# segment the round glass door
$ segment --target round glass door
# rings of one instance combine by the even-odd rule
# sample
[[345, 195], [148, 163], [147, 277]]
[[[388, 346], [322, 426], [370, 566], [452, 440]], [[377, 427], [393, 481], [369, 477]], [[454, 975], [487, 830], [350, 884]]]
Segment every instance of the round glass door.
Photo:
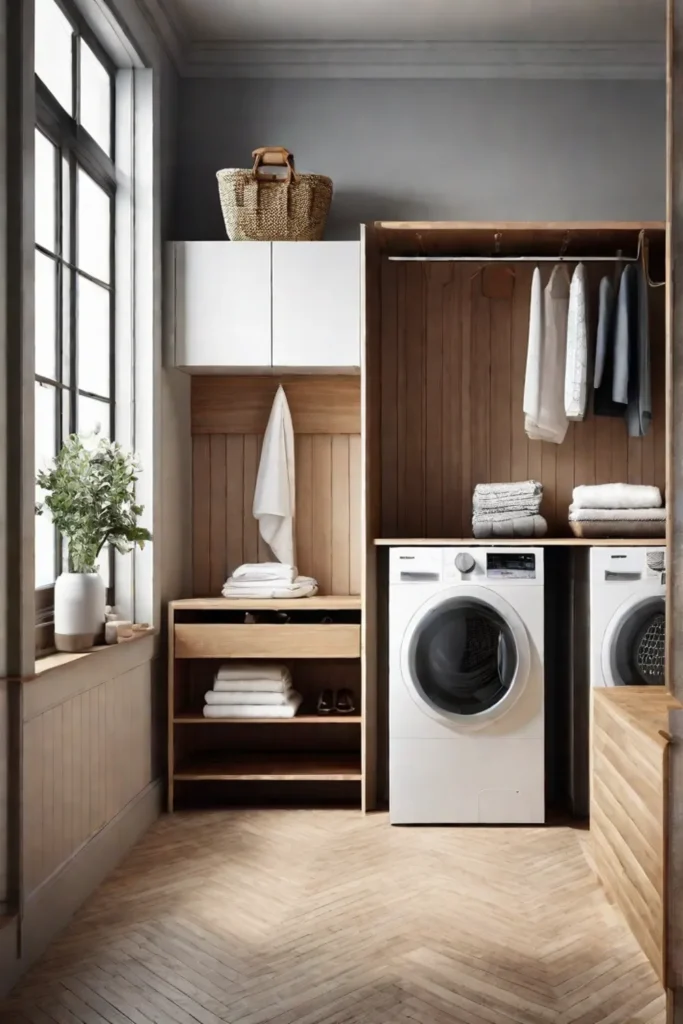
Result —
[[476, 716], [491, 711], [507, 697], [515, 681], [519, 664], [518, 647], [512, 630], [503, 616], [487, 602], [470, 597], [456, 597], [440, 603], [425, 614], [414, 631], [408, 655], [408, 667], [413, 681], [425, 701], [441, 711], [460, 716]]
[[613, 685], [664, 685], [665, 649], [665, 601], [663, 596], [656, 596], [632, 605], [607, 635], [605, 641], [608, 646], [609, 666]]

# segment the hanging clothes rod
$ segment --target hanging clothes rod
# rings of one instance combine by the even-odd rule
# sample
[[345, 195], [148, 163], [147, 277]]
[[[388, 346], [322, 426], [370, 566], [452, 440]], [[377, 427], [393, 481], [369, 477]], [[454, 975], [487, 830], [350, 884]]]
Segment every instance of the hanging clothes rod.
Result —
[[617, 256], [571, 256], [567, 255], [547, 256], [508, 256], [504, 255], [492, 256], [473, 256], [388, 256], [389, 261], [404, 262], [438, 262], [501, 263], [528, 262], [538, 263], [547, 262], [553, 263], [568, 262], [572, 263], [603, 262], [637, 263], [641, 256], [631, 257]]

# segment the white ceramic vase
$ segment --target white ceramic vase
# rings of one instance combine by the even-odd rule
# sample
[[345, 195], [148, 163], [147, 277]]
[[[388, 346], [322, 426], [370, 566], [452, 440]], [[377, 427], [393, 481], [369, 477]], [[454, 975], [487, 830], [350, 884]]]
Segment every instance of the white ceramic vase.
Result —
[[106, 591], [103, 580], [98, 573], [62, 573], [56, 581], [54, 599], [54, 622], [55, 644], [58, 651], [73, 652], [85, 650], [92, 647], [100, 640], [105, 619]]

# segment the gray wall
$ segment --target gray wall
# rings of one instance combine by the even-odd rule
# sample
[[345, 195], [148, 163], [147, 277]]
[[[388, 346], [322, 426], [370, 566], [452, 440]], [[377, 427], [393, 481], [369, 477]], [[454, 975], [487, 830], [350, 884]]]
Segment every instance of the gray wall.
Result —
[[175, 237], [188, 240], [225, 238], [216, 190], [215, 171], [221, 167], [248, 166], [252, 148], [266, 144], [285, 145], [295, 152], [300, 170], [328, 173], [334, 180], [335, 196], [328, 226], [329, 238], [357, 237], [358, 223], [377, 219], [659, 219], [665, 216], [665, 87], [663, 82], [400, 80], [292, 80], [280, 81], [181, 79], [178, 134]]

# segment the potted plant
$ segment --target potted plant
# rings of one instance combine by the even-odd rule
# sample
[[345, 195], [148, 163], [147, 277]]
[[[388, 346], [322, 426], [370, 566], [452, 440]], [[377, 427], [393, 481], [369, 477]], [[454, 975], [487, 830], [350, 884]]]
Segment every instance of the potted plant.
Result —
[[44, 500], [36, 505], [37, 515], [49, 510], [55, 526], [68, 544], [68, 572], [63, 572], [56, 581], [54, 602], [55, 646], [59, 651], [81, 651], [93, 646], [102, 631], [105, 616], [106, 594], [104, 583], [98, 572], [98, 558], [104, 546], [109, 544], [122, 553], [129, 552], [137, 544], [141, 549], [152, 534], [137, 523], [144, 510], [135, 500], [135, 486], [140, 469], [137, 457], [104, 437], [86, 438], [73, 434], [64, 444], [49, 469], [37, 473], [37, 484], [45, 493]]

